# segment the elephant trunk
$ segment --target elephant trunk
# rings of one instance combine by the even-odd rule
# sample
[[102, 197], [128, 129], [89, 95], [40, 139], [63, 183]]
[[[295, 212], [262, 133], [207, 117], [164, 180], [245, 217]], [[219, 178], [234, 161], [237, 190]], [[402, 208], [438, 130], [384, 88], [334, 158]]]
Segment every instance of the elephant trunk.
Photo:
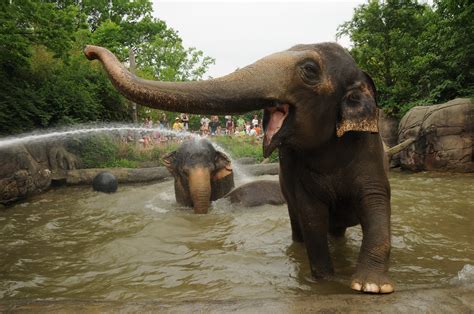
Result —
[[204, 214], [208, 212], [208, 208], [210, 204], [211, 194], [211, 190], [210, 173], [209, 169], [202, 167], [191, 169], [189, 175], [189, 185], [190, 193], [193, 204], [194, 212], [197, 214]]
[[241, 113], [264, 108], [275, 105], [275, 101], [281, 92], [280, 85], [275, 85], [279, 80], [283, 85], [286, 78], [284, 74], [284, 67], [281, 63], [280, 58], [267, 57], [254, 64], [241, 69], [221, 78], [204, 81], [182, 82], [161, 82], [142, 79], [129, 72], [109, 50], [101, 47], [88, 45], [83, 51], [89, 60], [97, 59], [102, 63], [115, 87], [127, 98], [137, 103], [153, 108], [177, 112], [185, 112], [199, 114], [230, 114]]

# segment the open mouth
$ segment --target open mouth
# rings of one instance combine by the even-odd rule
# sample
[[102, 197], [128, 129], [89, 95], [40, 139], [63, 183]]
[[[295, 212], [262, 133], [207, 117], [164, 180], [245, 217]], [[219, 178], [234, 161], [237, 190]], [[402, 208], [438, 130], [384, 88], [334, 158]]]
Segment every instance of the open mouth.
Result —
[[265, 133], [263, 143], [263, 154], [265, 158], [269, 156], [273, 151], [277, 147], [282, 143], [278, 140], [278, 136], [276, 136], [282, 127], [283, 123], [289, 113], [289, 104], [282, 104], [273, 107], [269, 107], [265, 109]]

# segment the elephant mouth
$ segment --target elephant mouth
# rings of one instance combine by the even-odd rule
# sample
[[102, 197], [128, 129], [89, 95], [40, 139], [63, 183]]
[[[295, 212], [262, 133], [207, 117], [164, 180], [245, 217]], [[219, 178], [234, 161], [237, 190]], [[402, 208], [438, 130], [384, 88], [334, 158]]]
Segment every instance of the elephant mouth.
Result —
[[263, 154], [266, 159], [277, 147], [281, 145], [281, 138], [279, 135], [285, 120], [289, 114], [290, 107], [289, 104], [280, 104], [275, 106], [265, 108], [264, 113], [264, 128], [265, 132], [263, 142]]

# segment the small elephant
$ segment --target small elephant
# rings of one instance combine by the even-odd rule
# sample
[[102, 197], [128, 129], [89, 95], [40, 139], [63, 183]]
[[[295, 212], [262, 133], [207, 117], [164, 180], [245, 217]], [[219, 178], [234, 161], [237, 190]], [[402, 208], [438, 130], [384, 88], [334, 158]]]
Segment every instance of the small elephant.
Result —
[[204, 139], [191, 139], [184, 142], [177, 150], [170, 153], [163, 157], [164, 164], [174, 177], [174, 182], [176, 201], [185, 206], [193, 207], [195, 213], [202, 214], [207, 213], [211, 201], [221, 198], [234, 188], [234, 180], [232, 167], [230, 159], [223, 153], [216, 150], [208, 140]]
[[112, 82], [121, 93], [131, 100], [146, 106], [163, 110], [201, 114], [235, 114], [264, 109], [263, 126], [264, 132], [263, 153], [266, 158], [278, 147], [280, 166], [280, 182], [283, 194], [287, 202], [293, 240], [305, 243], [312, 275], [317, 278], [329, 276], [334, 273], [328, 245], [328, 235], [343, 236], [347, 227], [362, 224], [363, 238], [356, 269], [351, 281], [351, 289], [369, 293], [390, 293], [395, 290], [388, 273], [391, 244], [390, 231], [390, 187], [386, 172], [387, 164], [381, 138], [378, 132], [378, 110], [375, 84], [368, 74], [359, 69], [347, 50], [336, 43], [320, 43], [295, 46], [285, 51], [272, 54], [250, 65], [221, 78], [191, 82], [161, 82], [141, 79], [130, 73], [108, 49], [95, 46], [86, 46], [84, 52], [87, 58], [101, 60]]
[[251, 207], [263, 205], [265, 204], [278, 205], [286, 203], [283, 195], [281, 189], [279, 182], [275, 181], [267, 180], [258, 180], [243, 185], [236, 188], [226, 195], [224, 198], [229, 199], [231, 203], [237, 203], [242, 205], [246, 207]]

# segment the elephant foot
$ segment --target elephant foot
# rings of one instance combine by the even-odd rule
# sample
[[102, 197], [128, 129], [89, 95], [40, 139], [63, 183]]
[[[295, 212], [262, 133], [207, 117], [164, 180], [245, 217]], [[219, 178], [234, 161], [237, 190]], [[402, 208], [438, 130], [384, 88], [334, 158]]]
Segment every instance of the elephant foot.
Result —
[[386, 294], [394, 292], [394, 287], [393, 283], [386, 273], [379, 273], [371, 271], [358, 271], [352, 276], [351, 287], [352, 289], [358, 291], [366, 293], [374, 293]]

